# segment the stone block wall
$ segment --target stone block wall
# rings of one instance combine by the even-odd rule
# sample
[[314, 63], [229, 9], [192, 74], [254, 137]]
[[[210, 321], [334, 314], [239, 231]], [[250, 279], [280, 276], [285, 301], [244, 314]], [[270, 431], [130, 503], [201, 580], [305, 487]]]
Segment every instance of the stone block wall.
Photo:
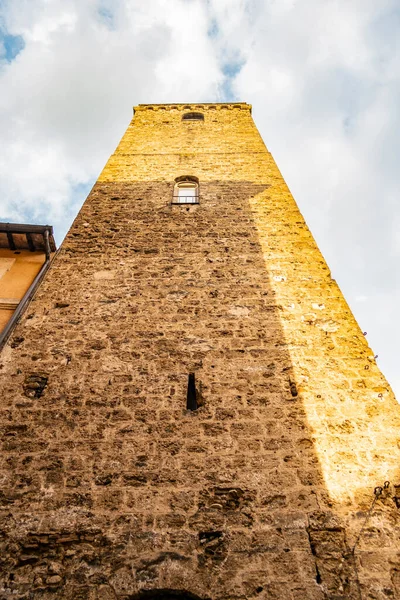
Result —
[[[230, 105], [148, 105], [138, 106], [131, 124], [86, 201], [43, 282], [0, 358], [2, 451], [0, 461], [0, 598], [90, 599], [193, 598], [220, 600], [276, 599], [377, 599], [400, 597], [399, 514], [399, 408], [277, 168], [254, 126], [249, 104]], [[199, 178], [199, 206], [171, 206], [175, 178], [186, 175]], [[195, 373], [199, 409], [187, 411], [186, 400], [189, 373]], [[203, 112], [205, 121], [181, 121], [188, 110]]]

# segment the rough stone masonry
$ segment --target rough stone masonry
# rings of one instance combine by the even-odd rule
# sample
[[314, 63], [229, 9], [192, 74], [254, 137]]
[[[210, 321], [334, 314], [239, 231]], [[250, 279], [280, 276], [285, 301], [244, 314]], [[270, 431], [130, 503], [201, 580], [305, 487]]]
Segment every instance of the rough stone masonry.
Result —
[[[83, 206], [44, 280], [0, 357], [1, 398], [0, 517], [0, 599], [137, 600], [142, 599], [259, 600], [352, 600], [400, 598], [400, 409], [271, 156], [254, 125], [249, 104], [141, 105]], [[199, 204], [172, 204], [176, 181], [187, 178], [198, 182]], [[189, 373], [195, 375], [197, 410], [186, 409]], [[190, 112], [198, 117], [181, 119]]]

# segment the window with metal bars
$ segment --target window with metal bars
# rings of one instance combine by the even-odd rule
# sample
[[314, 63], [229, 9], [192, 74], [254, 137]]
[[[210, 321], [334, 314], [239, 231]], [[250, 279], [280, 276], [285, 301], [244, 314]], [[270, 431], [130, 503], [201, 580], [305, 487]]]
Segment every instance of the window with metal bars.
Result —
[[199, 204], [199, 186], [197, 182], [192, 180], [183, 180], [177, 182], [174, 187], [173, 204]]

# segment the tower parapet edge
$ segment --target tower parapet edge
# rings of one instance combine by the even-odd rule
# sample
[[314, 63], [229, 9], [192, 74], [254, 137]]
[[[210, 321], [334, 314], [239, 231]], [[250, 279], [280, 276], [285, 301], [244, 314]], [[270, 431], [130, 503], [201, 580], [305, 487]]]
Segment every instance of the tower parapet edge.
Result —
[[158, 104], [140, 104], [133, 107], [134, 112], [142, 110], [171, 110], [175, 109], [180, 111], [187, 110], [222, 110], [226, 109], [231, 110], [236, 109], [252, 111], [252, 105], [245, 102], [236, 102], [232, 103], [180, 103]]

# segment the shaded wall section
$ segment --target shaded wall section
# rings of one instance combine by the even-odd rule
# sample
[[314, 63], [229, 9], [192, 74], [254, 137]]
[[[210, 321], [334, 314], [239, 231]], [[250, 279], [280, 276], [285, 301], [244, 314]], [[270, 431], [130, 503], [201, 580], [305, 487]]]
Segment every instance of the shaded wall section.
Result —
[[[182, 589], [210, 598], [255, 597], [264, 590], [305, 593], [307, 587], [318, 598], [315, 563], [308, 541], [306, 510], [317, 510], [315, 490], [323, 484], [317, 461], [306, 459], [313, 455], [304, 413], [290, 388], [292, 370], [249, 206], [249, 197], [266, 187], [250, 184], [203, 184], [201, 207], [170, 207], [163, 201], [173, 193], [170, 184], [97, 184], [27, 314], [28, 334], [18, 348], [10, 350], [18, 360], [10, 365], [13, 381], [7, 390], [9, 418], [4, 466], [13, 468], [4, 502], [16, 514], [25, 514], [24, 523], [6, 525], [8, 536], [21, 543], [21, 555], [25, 536], [37, 547], [28, 551], [30, 586], [40, 565], [54, 553], [59, 573], [44, 572], [37, 589], [63, 582], [70, 597], [77, 595], [80, 586], [103, 582], [121, 596], [148, 587]], [[195, 413], [186, 411], [186, 390], [189, 372], [195, 371], [203, 406]], [[88, 544], [96, 557], [87, 563]], [[39, 376], [45, 387], [36, 387]], [[310, 479], [317, 486], [310, 492]]]

